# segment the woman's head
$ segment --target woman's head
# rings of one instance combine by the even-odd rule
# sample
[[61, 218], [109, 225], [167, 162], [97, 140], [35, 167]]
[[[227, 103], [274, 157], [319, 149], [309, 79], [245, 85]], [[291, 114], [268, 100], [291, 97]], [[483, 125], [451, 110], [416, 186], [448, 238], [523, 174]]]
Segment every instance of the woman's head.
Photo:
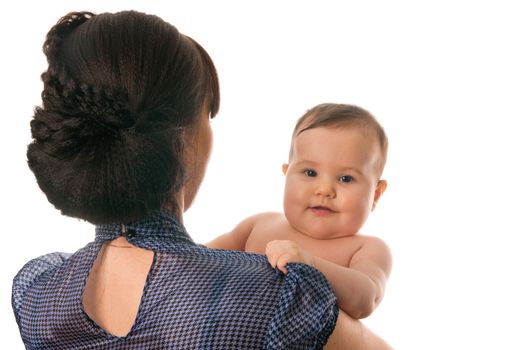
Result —
[[195, 175], [201, 175], [191, 156], [196, 151], [208, 153], [209, 149], [191, 142], [209, 142], [202, 137], [196, 137], [204, 127], [202, 119], [215, 116], [219, 107], [219, 87], [214, 65], [205, 50], [192, 39], [179, 33], [176, 28], [157, 17], [132, 11], [111, 14], [71, 13], [62, 18], [48, 33], [43, 49], [48, 59], [48, 68], [43, 74], [42, 106], [36, 108], [31, 125], [33, 141], [28, 148], [28, 162], [48, 200], [66, 215], [77, 217], [96, 223], [125, 222], [145, 215], [164, 206], [176, 206], [175, 193], [180, 192], [186, 183], [196, 186]]

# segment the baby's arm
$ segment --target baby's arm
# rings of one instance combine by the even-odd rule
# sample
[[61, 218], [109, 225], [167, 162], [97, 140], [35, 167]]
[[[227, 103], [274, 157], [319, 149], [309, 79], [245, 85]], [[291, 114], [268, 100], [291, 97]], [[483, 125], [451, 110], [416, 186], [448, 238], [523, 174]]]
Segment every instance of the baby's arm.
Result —
[[336, 294], [339, 307], [350, 316], [357, 319], [366, 317], [371, 314], [380, 302], [383, 296], [385, 287], [392, 265], [392, 258], [389, 248], [382, 240], [372, 237], [366, 237], [366, 241], [353, 255], [347, 267], [342, 266], [310, 254], [294, 242], [290, 241], [270, 241], [266, 249], [266, 254], [271, 265], [278, 268], [286, 273], [285, 265], [289, 262], [299, 262], [308, 264], [320, 270], [330, 282]]
[[256, 215], [249, 217], [242, 221], [231, 231], [218, 237], [204, 245], [208, 247], [214, 249], [220, 249], [235, 250], [244, 251], [245, 249], [246, 242], [253, 229], [254, 226], [260, 215]]

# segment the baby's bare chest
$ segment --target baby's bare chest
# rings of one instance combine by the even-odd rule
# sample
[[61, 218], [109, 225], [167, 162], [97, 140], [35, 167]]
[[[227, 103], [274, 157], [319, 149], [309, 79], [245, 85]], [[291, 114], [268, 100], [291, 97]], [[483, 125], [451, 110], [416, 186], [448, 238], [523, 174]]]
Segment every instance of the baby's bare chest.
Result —
[[295, 242], [311, 254], [343, 266], [347, 266], [355, 252], [359, 250], [363, 243], [363, 236], [354, 236], [325, 240], [314, 239], [295, 230], [288, 224], [286, 220], [276, 219], [255, 225], [246, 243], [245, 251], [261, 254], [265, 254], [265, 251], [267, 243], [274, 240], [290, 240]]

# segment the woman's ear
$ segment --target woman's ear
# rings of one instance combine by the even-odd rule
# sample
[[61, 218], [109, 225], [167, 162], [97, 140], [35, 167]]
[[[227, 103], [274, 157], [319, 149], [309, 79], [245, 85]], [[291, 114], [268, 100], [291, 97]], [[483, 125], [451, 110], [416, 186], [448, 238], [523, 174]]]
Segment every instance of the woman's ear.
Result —
[[288, 168], [288, 163], [287, 165], [286, 163], [282, 165], [282, 171], [284, 175], [286, 175]]
[[379, 199], [385, 191], [387, 187], [387, 181], [385, 180], [379, 180], [375, 190], [374, 198], [371, 210], [372, 211], [374, 210], [376, 206]]

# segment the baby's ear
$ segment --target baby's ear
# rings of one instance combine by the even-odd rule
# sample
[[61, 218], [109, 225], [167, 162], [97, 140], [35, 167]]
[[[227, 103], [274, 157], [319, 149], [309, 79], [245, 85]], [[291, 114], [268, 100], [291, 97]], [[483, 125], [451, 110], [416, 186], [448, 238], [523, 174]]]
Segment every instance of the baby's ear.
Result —
[[286, 175], [288, 168], [288, 164], [284, 163], [282, 166], [282, 171], [284, 175]]
[[373, 203], [371, 211], [373, 211], [375, 208], [379, 199], [385, 191], [387, 187], [387, 181], [385, 180], [379, 180], [377, 185], [376, 188]]

